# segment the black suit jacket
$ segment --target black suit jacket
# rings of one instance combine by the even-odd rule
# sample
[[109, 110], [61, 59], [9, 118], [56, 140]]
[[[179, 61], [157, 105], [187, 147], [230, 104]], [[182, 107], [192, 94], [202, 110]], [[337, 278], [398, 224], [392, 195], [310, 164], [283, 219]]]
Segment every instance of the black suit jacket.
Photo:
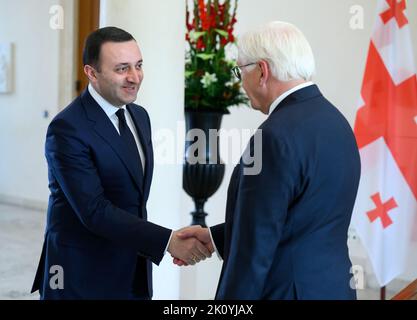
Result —
[[255, 135], [262, 133], [262, 152], [256, 152], [253, 136], [245, 153], [255, 151], [257, 156], [262, 155], [262, 171], [257, 175], [245, 175], [244, 170], [250, 167], [242, 161], [235, 168], [230, 181], [226, 212], [226, 222], [211, 229], [215, 243], [224, 261], [216, 296], [217, 299], [354, 299], [356, 295], [350, 284], [351, 277], [347, 243], [347, 232], [358, 187], [360, 172], [360, 158], [354, 135], [348, 123], [339, 111], [322, 96], [317, 86], [313, 85], [299, 90], [285, 98], [263, 124]]
[[[150, 122], [146, 110], [134, 103], [127, 106], [139, 135], [146, 159], [146, 166], [144, 176], [139, 170], [139, 164], [129, 157], [129, 153], [114, 126], [87, 90], [54, 118], [48, 128], [45, 149], [48, 168], [50, 194], [45, 237], [42, 253], [32, 291], [39, 290], [42, 299], [113, 299], [148, 298], [152, 297], [152, 268], [151, 261], [157, 264], [161, 261], [171, 231], [147, 221], [146, 204], [152, 179], [153, 165], [153, 157]], [[58, 274], [50, 271], [52, 266], [60, 266], [64, 272], [64, 289], [51, 289], [50, 280]]]

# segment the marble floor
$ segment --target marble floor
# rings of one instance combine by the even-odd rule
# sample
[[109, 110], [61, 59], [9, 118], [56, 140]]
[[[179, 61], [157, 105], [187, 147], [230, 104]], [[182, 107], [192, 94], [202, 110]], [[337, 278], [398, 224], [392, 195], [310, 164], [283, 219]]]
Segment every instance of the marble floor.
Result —
[[30, 292], [42, 246], [44, 226], [45, 222], [45, 214], [37, 211], [4, 205], [0, 205], [0, 300], [19, 299], [39, 299], [38, 293], [30, 294]]
[[[0, 204], [0, 300], [19, 299], [17, 300], [39, 299], [38, 293], [30, 294], [31, 287], [40, 255], [45, 224], [45, 213], [43, 212]], [[358, 298], [362, 300], [370, 300], [379, 299], [379, 291], [374, 289], [358, 290]], [[393, 293], [387, 290], [387, 298], [392, 297]]]

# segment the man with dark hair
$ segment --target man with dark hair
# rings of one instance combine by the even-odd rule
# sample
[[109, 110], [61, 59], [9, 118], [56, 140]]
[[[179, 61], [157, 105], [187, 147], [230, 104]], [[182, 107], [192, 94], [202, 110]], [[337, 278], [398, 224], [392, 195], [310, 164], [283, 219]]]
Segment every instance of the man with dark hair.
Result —
[[32, 291], [40, 290], [41, 299], [150, 299], [152, 295], [152, 263], [159, 264], [165, 252], [193, 264], [211, 255], [213, 248], [202, 244], [196, 239], [179, 239], [178, 233], [147, 221], [146, 203], [148, 198], [153, 169], [153, 156], [150, 121], [145, 109], [133, 103], [136, 99], [143, 76], [141, 52], [135, 40], [129, 33], [114, 27], [106, 27], [93, 32], [87, 39], [84, 51], [84, 71], [89, 80], [89, 87], [68, 106], [54, 118], [48, 128], [45, 149], [48, 167], [50, 195], [44, 244]]
[[100, 56], [100, 52], [102, 44], [106, 42], [114, 42], [118, 43], [123, 42], [135, 41], [134, 37], [129, 33], [121, 29], [114, 27], [106, 27], [98, 30], [87, 37], [83, 53], [83, 64], [93, 66], [96, 70], [100, 71], [99, 60]]

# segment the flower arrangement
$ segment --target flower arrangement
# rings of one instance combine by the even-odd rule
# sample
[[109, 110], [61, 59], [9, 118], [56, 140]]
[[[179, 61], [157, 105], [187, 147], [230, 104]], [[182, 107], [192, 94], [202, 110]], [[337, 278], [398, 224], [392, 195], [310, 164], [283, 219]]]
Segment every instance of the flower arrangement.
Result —
[[226, 112], [228, 107], [248, 102], [246, 96], [242, 93], [240, 83], [233, 75], [231, 69], [235, 66], [235, 62], [226, 58], [226, 47], [235, 44], [234, 27], [236, 20], [237, 0], [192, 0], [194, 8], [190, 9], [189, 0], [186, 0], [186, 40], [188, 44], [185, 67], [185, 110], [202, 110], [207, 111], [212, 110]]

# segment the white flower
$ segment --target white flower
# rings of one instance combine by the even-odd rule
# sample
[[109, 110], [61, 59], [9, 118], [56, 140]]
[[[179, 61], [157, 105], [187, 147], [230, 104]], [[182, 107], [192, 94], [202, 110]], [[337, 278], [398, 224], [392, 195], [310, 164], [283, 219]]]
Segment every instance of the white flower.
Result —
[[238, 50], [236, 45], [232, 43], [228, 43], [225, 48], [225, 59], [231, 61], [236, 61], [238, 57]]
[[202, 83], [204, 88], [207, 88], [212, 84], [218, 81], [216, 74], [211, 74], [207, 72], [206, 72], [203, 77], [202, 76], [201, 83]]

